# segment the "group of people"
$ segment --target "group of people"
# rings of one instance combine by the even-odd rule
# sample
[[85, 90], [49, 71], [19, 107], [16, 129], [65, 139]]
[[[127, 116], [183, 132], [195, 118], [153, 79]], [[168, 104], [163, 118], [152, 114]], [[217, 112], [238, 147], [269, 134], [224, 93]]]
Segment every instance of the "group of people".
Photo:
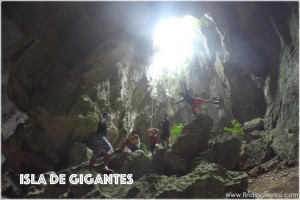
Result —
[[[110, 114], [106, 112], [102, 115], [102, 119], [99, 121], [97, 131], [96, 138], [96, 142], [95, 144], [92, 158], [90, 160], [90, 170], [92, 170], [98, 157], [103, 156], [103, 160], [102, 171], [107, 172], [112, 172], [112, 170], [108, 168], [109, 161], [111, 156], [113, 155], [114, 151], [113, 147], [107, 139], [107, 124], [111, 119]], [[122, 142], [119, 149], [115, 150], [123, 152], [126, 147], [133, 152], [140, 149], [140, 138], [137, 131], [133, 129], [128, 137], [122, 139]], [[169, 115], [165, 113], [162, 117], [162, 130], [160, 139], [162, 144], [164, 148], [169, 148], [170, 123]], [[149, 137], [149, 141], [150, 145], [149, 148], [153, 156], [158, 146], [158, 139], [159, 129], [153, 128], [148, 129]]]
[[[161, 132], [160, 141], [164, 148], [167, 149], [169, 148], [169, 142], [170, 130], [171, 124], [169, 116], [166, 112], [162, 117], [161, 124], [162, 130]], [[150, 128], [149, 130], [148, 128], [149, 140], [149, 147], [152, 154], [152, 156], [153, 156], [158, 147], [158, 139], [159, 129], [155, 128]]]
[[[123, 138], [122, 140], [121, 147], [115, 150], [123, 152], [126, 146], [128, 148], [133, 152], [139, 149], [140, 149], [140, 139], [138, 134], [136, 130], [134, 129], [133, 129], [127, 138]], [[170, 121], [169, 116], [167, 113], [162, 116], [161, 124], [162, 122], [162, 130], [160, 138], [161, 144], [162, 144], [164, 148], [168, 149], [169, 147], [170, 126]], [[149, 137], [149, 148], [153, 156], [158, 146], [159, 139], [158, 138], [159, 133], [159, 129], [155, 128], [151, 128], [147, 130]]]
[[[102, 171], [108, 172], [112, 172], [112, 170], [108, 168], [108, 164], [111, 156], [113, 155], [114, 151], [110, 143], [107, 139], [107, 124], [111, 118], [109, 113], [105, 112], [102, 117], [98, 124], [96, 142], [92, 158], [90, 160], [90, 171], [93, 168], [97, 158], [101, 155], [105, 156], [104, 157], [103, 162]], [[183, 83], [184, 87], [184, 92], [181, 92], [182, 99], [174, 104], [176, 104], [181, 102], [185, 102], [191, 105], [193, 113], [196, 116], [199, 105], [204, 102], [212, 103], [221, 105], [223, 101], [213, 101], [200, 98], [196, 97], [191, 97], [188, 93], [188, 91], [185, 83]], [[140, 148], [140, 139], [138, 133], [134, 128], [131, 132], [127, 138], [123, 138], [120, 148], [115, 150], [122, 151], [127, 147], [133, 152]], [[170, 123], [169, 114], [164, 114], [161, 121], [162, 127], [160, 138], [161, 143], [165, 149], [169, 148]], [[159, 130], [156, 128], [151, 128], [148, 130], [149, 138], [150, 150], [153, 156], [158, 147], [158, 138]]]

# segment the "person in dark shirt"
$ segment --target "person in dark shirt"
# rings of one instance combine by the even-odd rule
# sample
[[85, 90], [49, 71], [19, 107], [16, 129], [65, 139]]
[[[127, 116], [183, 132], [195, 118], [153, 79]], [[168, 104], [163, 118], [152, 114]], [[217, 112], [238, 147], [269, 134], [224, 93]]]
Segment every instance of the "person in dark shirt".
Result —
[[102, 171], [112, 172], [112, 170], [108, 168], [108, 164], [111, 156], [113, 155], [114, 151], [110, 143], [107, 139], [107, 124], [111, 119], [109, 113], [105, 112], [103, 115], [101, 120], [99, 121], [96, 136], [96, 143], [95, 143], [93, 155], [90, 161], [90, 170], [92, 170], [96, 161], [97, 157], [101, 156], [102, 154], [104, 157], [103, 162], [103, 166]]
[[189, 94], [185, 83], [183, 83], [185, 92], [180, 92], [180, 96], [181, 95], [183, 99], [180, 100], [180, 101], [173, 103], [176, 104], [181, 102], [185, 102], [191, 105], [192, 107], [192, 111], [194, 116], [198, 115], [197, 114], [197, 111], [200, 104], [204, 102], [215, 103], [213, 104], [217, 104], [221, 103], [218, 101], [214, 101], [208, 100], [201, 98], [195, 97], [191, 97]]
[[166, 112], [162, 117], [163, 118], [161, 122], [162, 126], [161, 138], [160, 138], [161, 140], [161, 144], [162, 142], [163, 147], [168, 149], [169, 147], [169, 143], [170, 127], [170, 121], [169, 116]]

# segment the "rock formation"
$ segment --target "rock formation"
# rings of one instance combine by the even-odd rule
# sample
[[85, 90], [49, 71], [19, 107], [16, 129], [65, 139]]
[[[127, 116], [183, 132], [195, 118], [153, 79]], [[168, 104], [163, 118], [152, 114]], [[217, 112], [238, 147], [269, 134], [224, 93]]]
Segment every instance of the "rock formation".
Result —
[[[236, 161], [231, 161], [224, 162], [225, 159], [235, 154], [233, 152], [217, 152], [220, 148], [214, 148], [218, 143], [214, 143], [212, 150], [208, 149], [208, 140], [212, 126], [212, 120], [207, 116], [203, 115], [199, 115], [192, 123], [184, 127], [183, 135], [179, 137], [170, 150], [159, 149], [155, 155], [150, 160], [141, 149], [134, 152], [118, 153], [112, 157], [109, 166], [117, 174], [132, 174], [133, 183], [128, 185], [121, 184], [120, 180], [117, 184], [107, 184], [103, 182], [102, 184], [72, 183], [70, 178], [74, 175], [89, 176], [89, 180], [93, 178], [94, 181], [99, 174], [104, 179], [105, 175], [97, 173], [99, 167], [95, 167], [97, 171], [90, 172], [87, 161], [90, 156], [90, 150], [82, 144], [78, 143], [73, 143], [69, 158], [69, 167], [56, 173], [52, 171], [39, 175], [46, 178], [47, 185], [29, 186], [25, 188], [16, 188], [17, 192], [15, 196], [20, 197], [25, 194], [26, 198], [123, 198], [224, 198], [226, 193], [240, 193], [247, 192], [248, 182], [246, 172], [228, 171], [223, 167], [232, 168], [229, 163], [235, 164]], [[66, 184], [50, 184], [50, 178], [53, 174], [57, 176], [65, 176]], [[4, 194], [11, 196], [8, 188], [19, 184], [15, 182], [11, 181], [5, 184]], [[198, 159], [202, 154], [208, 155], [211, 160]], [[15, 174], [5, 174], [5, 179], [10, 179]], [[214, 151], [220, 155], [207, 154], [208, 151]]]
[[[223, 175], [227, 173], [222, 167], [232, 170], [253, 168], [274, 156], [279, 156], [284, 159], [298, 161], [298, 150], [299, 62], [299, 7], [298, 2], [2, 2], [2, 153], [5, 158], [5, 168], [17, 173], [43, 173], [51, 171], [58, 172], [81, 161], [68, 157], [74, 149], [74, 144], [81, 144], [91, 148], [99, 119], [103, 112], [108, 111], [112, 116], [108, 137], [114, 147], [134, 128], [138, 130], [142, 142], [147, 144], [148, 140], [146, 130], [151, 126], [159, 128], [161, 113], [170, 112], [173, 124], [182, 123], [187, 126], [169, 152], [159, 151], [158, 154], [165, 156], [152, 158], [163, 162], [159, 165], [149, 161], [141, 154], [135, 155], [153, 167], [149, 170], [157, 175], [142, 178], [144, 182], [174, 180], [169, 177], [159, 177], [163, 174], [170, 176], [180, 172], [182, 177], [200, 170], [198, 164], [206, 161], [210, 164], [202, 164], [213, 170], [222, 171]], [[201, 121], [193, 121], [189, 105], [183, 104], [171, 105], [177, 97], [162, 100], [151, 94], [151, 88], [147, 72], [154, 54], [152, 34], [157, 23], [168, 16], [182, 17], [186, 15], [209, 21], [208, 25], [198, 27], [204, 42], [197, 46], [197, 51], [186, 78], [187, 86], [191, 95], [214, 100], [223, 99], [223, 106], [200, 105]], [[232, 118], [245, 125], [245, 143], [240, 143], [234, 136], [224, 136], [224, 126], [229, 126]], [[73, 185], [68, 193], [58, 195], [78, 197], [111, 197], [94, 190], [78, 194]], [[113, 197], [142, 196], [138, 183], [130, 189], [122, 191]], [[240, 144], [243, 151], [243, 167], [237, 167]], [[169, 188], [165, 187], [160, 195], [151, 197], [175, 197], [168, 193]], [[191, 188], [183, 188], [180, 193], [185, 194], [196, 192]], [[192, 126], [201, 126], [204, 130], [195, 130]], [[132, 164], [129, 156], [126, 160], [129, 168]], [[227, 190], [225, 186], [220, 188], [220, 194]], [[234, 145], [233, 149], [227, 150], [226, 145]], [[231, 156], [227, 161], [222, 154]], [[144, 172], [140, 172], [136, 175], [140, 178]], [[250, 121], [259, 118], [259, 122]], [[197, 185], [200, 179], [195, 177]], [[220, 181], [213, 180], [217, 185]]]

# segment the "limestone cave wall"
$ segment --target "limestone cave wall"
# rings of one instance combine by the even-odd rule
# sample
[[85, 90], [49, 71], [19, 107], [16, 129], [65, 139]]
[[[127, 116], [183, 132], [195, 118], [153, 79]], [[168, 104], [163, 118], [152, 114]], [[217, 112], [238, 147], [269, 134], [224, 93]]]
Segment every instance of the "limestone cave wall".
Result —
[[[213, 21], [210, 25], [201, 29], [205, 42], [199, 51], [205, 56], [196, 59], [187, 80], [188, 86], [193, 95], [216, 100], [223, 97], [225, 106], [222, 111], [203, 107], [201, 112], [208, 113], [214, 120], [214, 132], [222, 132], [225, 125], [230, 125], [230, 120], [234, 118], [242, 123], [258, 117], [265, 119], [265, 128], [273, 139], [273, 147], [277, 154], [296, 159], [298, 150], [298, 47], [298, 3], [268, 2], [126, 2], [3, 2], [2, 7], [2, 126], [11, 128], [2, 129], [2, 151], [15, 171], [28, 170], [35, 170], [45, 171], [62, 167], [65, 158], [74, 142], [79, 141], [89, 145], [95, 132], [101, 113], [107, 111], [111, 113], [113, 118], [109, 131], [109, 138], [115, 148], [120, 140], [134, 127], [141, 133], [142, 142], [147, 142], [145, 132], [150, 126], [153, 119], [153, 126], [159, 127], [160, 114], [167, 111], [165, 102], [150, 98], [149, 83], [146, 76], [146, 70], [151, 60], [153, 41], [152, 35], [155, 24], [162, 18], [172, 14], [178, 16], [191, 15], [198, 18], [207, 12]], [[171, 107], [171, 113], [175, 123], [189, 121], [191, 118], [187, 104]], [[22, 126], [17, 127], [19, 117], [15, 121], [9, 120], [14, 116], [18, 116], [25, 112], [29, 120]], [[39, 160], [32, 163], [32, 159]]]

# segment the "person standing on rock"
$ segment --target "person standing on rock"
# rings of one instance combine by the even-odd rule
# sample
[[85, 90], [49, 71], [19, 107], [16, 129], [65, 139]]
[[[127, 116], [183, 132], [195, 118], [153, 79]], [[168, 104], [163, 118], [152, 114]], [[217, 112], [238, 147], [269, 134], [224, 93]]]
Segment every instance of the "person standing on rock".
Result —
[[194, 116], [196, 117], [197, 115], [197, 111], [200, 104], [204, 102], [212, 103], [216, 104], [220, 104], [221, 101], [214, 101], [203, 99], [204, 98], [192, 97], [190, 96], [187, 89], [186, 84], [185, 82], [182, 82], [184, 86], [184, 92], [180, 92], [180, 97], [181, 95], [183, 99], [174, 103], [175, 104], [182, 102], [185, 102], [191, 105], [192, 107], [192, 111]]
[[152, 156], [154, 155], [156, 150], [157, 150], [158, 137], [159, 129], [153, 128], [151, 128], [147, 131], [149, 134], [150, 150], [152, 154]]
[[170, 127], [170, 121], [169, 116], [166, 112], [162, 117], [163, 118], [161, 122], [162, 126], [161, 139], [160, 137], [161, 141], [161, 142], [164, 148], [168, 149], [169, 147], [169, 143]]
[[118, 150], [117, 148], [116, 151], [120, 151], [123, 152], [126, 146], [127, 147], [131, 150], [131, 152], [137, 151], [136, 150], [140, 149], [140, 139], [138, 134], [136, 130], [134, 129], [133, 129], [127, 138], [123, 138], [121, 146]]
[[103, 162], [103, 166], [102, 171], [107, 172], [111, 172], [114, 170], [109, 169], [108, 166], [110, 159], [114, 152], [114, 151], [110, 143], [107, 139], [107, 124], [111, 119], [110, 114], [106, 112], [102, 114], [102, 119], [99, 121], [96, 136], [96, 141], [92, 158], [90, 160], [90, 168], [91, 172], [97, 159], [97, 157], [101, 156], [102, 154], [104, 157]]

